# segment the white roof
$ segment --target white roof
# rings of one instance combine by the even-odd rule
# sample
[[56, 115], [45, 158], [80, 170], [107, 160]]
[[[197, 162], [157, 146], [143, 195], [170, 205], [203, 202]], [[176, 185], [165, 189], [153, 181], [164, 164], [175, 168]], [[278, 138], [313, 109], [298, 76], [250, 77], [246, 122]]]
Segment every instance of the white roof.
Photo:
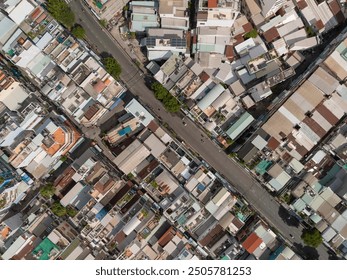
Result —
[[60, 203], [65, 207], [77, 196], [84, 187], [79, 181], [62, 199], [61, 199]]
[[123, 231], [126, 235], [129, 235], [133, 230], [134, 232], [135, 228], [142, 222], [136, 217], [138, 216], [135, 216], [124, 226]]
[[55, 244], [57, 244], [61, 238], [60, 237], [57, 233], [56, 230], [54, 230], [46, 237]]
[[4, 14], [0, 13], [0, 42], [1, 44], [5, 44], [6, 42], [11, 36], [17, 28], [17, 25], [10, 19], [6, 16]]
[[254, 42], [253, 38], [250, 38], [241, 43], [236, 46], [235, 47], [235, 51], [239, 54], [245, 51], [250, 49], [251, 48], [256, 46], [255, 41]]
[[27, 240], [22, 237], [23, 236], [19, 236], [11, 246], [7, 249], [5, 253], [1, 256], [3, 260], [8, 260], [13, 257], [26, 241]]
[[253, 145], [260, 150], [261, 150], [267, 145], [267, 141], [264, 139], [259, 135], [258, 134], [252, 142]]
[[308, 49], [314, 47], [318, 45], [318, 41], [316, 37], [309, 37], [311, 38], [307, 38], [294, 43], [290, 48], [291, 51], [302, 50]]
[[147, 126], [154, 118], [136, 99], [132, 99], [125, 107], [125, 109], [136, 117], [140, 119], [138, 120], [145, 126]]
[[33, 11], [35, 7], [30, 3], [26, 0], [22, 0], [9, 14], [9, 17], [18, 25], [20, 25], [29, 14]]
[[316, 164], [320, 163], [322, 159], [326, 156], [326, 153], [324, 151], [320, 150], [312, 157], [312, 159]]
[[301, 164], [297, 159], [293, 158], [289, 164], [297, 174], [298, 173], [304, 168], [304, 165]]
[[1, 91], [0, 94], [0, 101], [4, 103], [4, 104], [9, 110], [14, 111], [15, 111], [20, 108], [20, 105], [29, 95], [23, 87], [17, 82], [13, 82], [11, 86], [6, 89]]
[[26, 68], [29, 63], [40, 53], [40, 49], [34, 45], [33, 45], [28, 49], [23, 51], [19, 56], [21, 59], [15, 64], [18, 66], [24, 68]]
[[325, 241], [328, 242], [337, 234], [335, 230], [330, 227], [329, 227], [323, 232], [322, 236]]
[[229, 90], [226, 90], [210, 105], [216, 109], [218, 109], [227, 103], [227, 101], [231, 99], [233, 97], [230, 92]]
[[288, 51], [286, 43], [284, 39], [282, 38], [281, 38], [277, 40], [272, 43], [274, 48], [279, 56], [281, 56], [288, 53]]
[[166, 148], [166, 146], [154, 135], [156, 134], [151, 134], [144, 142], [145, 145], [149, 148], [152, 155], [157, 158], [161, 154], [163, 153]]
[[137, 139], [134, 141], [124, 150], [115, 158], [113, 162], [126, 174], [128, 174], [136, 168], [136, 166], [140, 164], [150, 153], [150, 151]]
[[46, 32], [40, 39], [36, 44], [37, 47], [41, 50], [43, 50], [49, 43], [52, 39], [53, 37], [50, 33]]
[[295, 31], [304, 26], [304, 25], [301, 19], [299, 18], [294, 21], [289, 22], [284, 25], [280, 27], [277, 27], [277, 30], [280, 36], [282, 37]]
[[68, 256], [67, 258], [66, 256], [66, 260], [76, 260], [77, 257], [83, 252], [83, 248], [81, 246], [77, 246]]

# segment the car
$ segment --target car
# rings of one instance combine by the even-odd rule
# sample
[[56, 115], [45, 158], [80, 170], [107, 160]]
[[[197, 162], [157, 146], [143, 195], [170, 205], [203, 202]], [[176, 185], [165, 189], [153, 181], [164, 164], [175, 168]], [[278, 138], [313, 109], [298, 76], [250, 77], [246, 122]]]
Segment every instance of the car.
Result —
[[296, 238], [291, 234], [288, 235], [293, 239]]
[[181, 123], [185, 126], [187, 126], [187, 123], [184, 121]]

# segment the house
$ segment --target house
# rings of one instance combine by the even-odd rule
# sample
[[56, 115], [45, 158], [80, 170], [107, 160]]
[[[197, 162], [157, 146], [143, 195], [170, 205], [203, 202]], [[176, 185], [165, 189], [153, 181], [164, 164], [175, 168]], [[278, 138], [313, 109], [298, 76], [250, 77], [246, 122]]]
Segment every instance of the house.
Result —
[[260, 222], [255, 227], [251, 234], [243, 241], [242, 245], [248, 253], [252, 255], [257, 259], [268, 259], [271, 253], [275, 251], [278, 248], [277, 235], [270, 229], [264, 224]]
[[[332, 127], [336, 125], [345, 114], [347, 109], [339, 81], [328, 72], [333, 72], [338, 69], [333, 67], [331, 56], [324, 62], [333, 68], [325, 70], [325, 67], [318, 67], [312, 74], [289, 98], [269, 120], [263, 125], [263, 129], [280, 143], [286, 142], [292, 150], [287, 152], [293, 157], [299, 160], [306, 156], [329, 131]], [[326, 96], [331, 96], [327, 100]], [[339, 45], [342, 47], [343, 43]]]
[[257, 27], [261, 26], [265, 21], [265, 19], [262, 13], [260, 6], [256, 0], [244, 0], [246, 1], [241, 1], [243, 10], [245, 14], [248, 18], [252, 20], [253, 24]]
[[179, 0], [171, 1], [159, 0], [159, 14], [160, 18], [161, 28], [171, 28], [175, 29], [188, 30], [189, 26], [188, 5], [188, 0]]
[[147, 31], [147, 36], [141, 40], [141, 46], [145, 47], [147, 51], [147, 57], [149, 61], [156, 60], [165, 60], [171, 57], [172, 53], [177, 55], [181, 54], [188, 55], [186, 35], [183, 30], [175, 29], [168, 29], [160, 28], [162, 29], [149, 28]]
[[129, 9], [131, 12], [131, 16], [129, 26], [129, 30], [132, 32], [145, 32], [146, 28], [156, 27], [156, 28], [160, 26], [160, 22], [158, 14], [158, 2], [154, 1], [131, 1], [129, 5]]
[[265, 19], [266, 18], [270, 17], [273, 15], [288, 1], [286, 0], [270, 0], [266, 1], [259, 1], [260, 5], [261, 12]]
[[117, 166], [123, 173], [128, 174], [133, 171], [136, 167], [138, 165], [148, 156], [150, 155], [150, 151], [138, 140], [137, 139], [134, 141], [115, 158], [114, 162]]
[[137, 118], [142, 125], [146, 127], [149, 125], [154, 118], [136, 99], [132, 99], [125, 107], [125, 110], [132, 114], [135, 118]]
[[323, 33], [328, 31], [337, 26], [339, 22], [343, 21], [344, 16], [342, 15], [340, 5], [334, 1], [327, 1], [317, 2], [314, 0], [302, 0], [297, 2], [297, 5], [301, 13], [312, 28], [314, 32]]
[[267, 172], [272, 178], [267, 184], [268, 187], [272, 190], [276, 192], [280, 191], [286, 184], [290, 181], [291, 177], [286, 171], [284, 171], [280, 165], [276, 163], [276, 164], [271, 167]]
[[237, 121], [228, 128], [225, 132], [230, 139], [234, 140], [238, 138], [249, 126], [253, 123], [254, 119], [248, 112], [245, 112]]
[[240, 12], [240, 2], [242, 1], [235, 0], [228, 3], [222, 1], [210, 0], [199, 0], [197, 16], [197, 27], [204, 26], [220, 26], [229, 27], [233, 26], [234, 22], [238, 16]]
[[120, 0], [122, 1], [116, 0], [118, 1], [112, 0], [108, 0], [96, 1], [88, 0], [86, 2], [93, 12], [94, 15], [100, 20], [100, 19], [104, 19], [108, 21], [112, 20], [115, 17], [120, 15], [123, 10], [124, 6], [128, 4], [129, 0]]

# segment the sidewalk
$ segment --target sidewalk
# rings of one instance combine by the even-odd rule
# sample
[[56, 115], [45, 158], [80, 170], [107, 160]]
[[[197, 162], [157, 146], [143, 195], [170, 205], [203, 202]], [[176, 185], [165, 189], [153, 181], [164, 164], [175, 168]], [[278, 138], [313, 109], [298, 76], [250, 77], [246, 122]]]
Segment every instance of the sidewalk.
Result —
[[108, 31], [112, 37], [116, 40], [123, 49], [132, 59], [139, 68], [144, 72], [148, 71], [147, 70], [144, 65], [147, 61], [147, 59], [145, 55], [141, 52], [140, 47], [137, 40], [135, 39], [129, 39], [131, 40], [124, 39], [124, 35], [123, 37], [119, 32], [119, 25], [115, 25], [110, 31]]

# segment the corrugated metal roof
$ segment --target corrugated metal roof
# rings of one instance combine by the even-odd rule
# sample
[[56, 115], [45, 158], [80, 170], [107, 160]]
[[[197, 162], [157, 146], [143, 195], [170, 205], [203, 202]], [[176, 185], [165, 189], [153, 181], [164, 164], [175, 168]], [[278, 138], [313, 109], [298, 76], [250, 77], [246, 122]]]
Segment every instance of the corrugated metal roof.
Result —
[[209, 107], [222, 93], [225, 90], [223, 86], [219, 84], [217, 84], [211, 89], [203, 99], [198, 102], [197, 106], [203, 111]]
[[251, 115], [247, 112], [246, 112], [226, 131], [226, 134], [233, 140], [239, 136], [254, 120], [253, 116]]
[[267, 145], [267, 141], [262, 138], [261, 136], [257, 135], [253, 141], [252, 140], [252, 144], [260, 150], [261, 150]]

